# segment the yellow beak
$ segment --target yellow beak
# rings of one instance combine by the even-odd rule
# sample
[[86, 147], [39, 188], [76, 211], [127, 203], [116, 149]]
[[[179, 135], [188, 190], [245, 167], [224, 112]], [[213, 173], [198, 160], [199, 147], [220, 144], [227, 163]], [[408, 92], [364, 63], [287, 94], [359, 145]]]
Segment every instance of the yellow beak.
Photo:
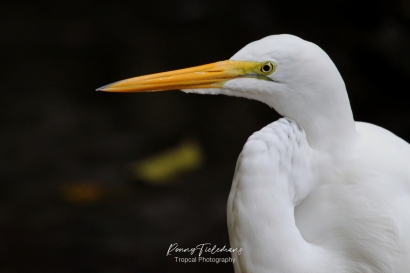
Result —
[[182, 89], [211, 88], [219, 88], [223, 86], [226, 81], [235, 78], [247, 76], [257, 76], [257, 72], [261, 64], [257, 62], [239, 61], [232, 61], [228, 60], [195, 67], [160, 73], [136, 77], [116, 82], [97, 89], [97, 91], [118, 92], [149, 92]]

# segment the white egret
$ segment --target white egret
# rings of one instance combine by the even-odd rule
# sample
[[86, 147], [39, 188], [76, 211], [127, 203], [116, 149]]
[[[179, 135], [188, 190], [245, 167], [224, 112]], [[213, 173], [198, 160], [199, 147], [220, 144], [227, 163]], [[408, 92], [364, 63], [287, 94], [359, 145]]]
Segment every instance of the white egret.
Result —
[[228, 202], [228, 226], [231, 246], [244, 248], [234, 265], [236, 273], [271, 273], [275, 272], [300, 273], [357, 273], [361, 272], [400, 273], [410, 272], [410, 145], [385, 129], [366, 123], [354, 121], [344, 82], [336, 67], [326, 53], [316, 45], [291, 35], [274, 35], [249, 44], [227, 61], [186, 69], [138, 77], [114, 83], [97, 90], [116, 92], [136, 92], [181, 89], [186, 93], [219, 94], [255, 99], [268, 104], [284, 117], [253, 134], [246, 143], [239, 157]]

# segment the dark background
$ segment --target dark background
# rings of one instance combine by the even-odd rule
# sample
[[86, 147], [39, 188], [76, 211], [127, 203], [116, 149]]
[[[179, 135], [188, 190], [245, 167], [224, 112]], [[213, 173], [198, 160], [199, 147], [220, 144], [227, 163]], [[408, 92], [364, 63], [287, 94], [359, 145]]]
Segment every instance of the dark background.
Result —
[[[346, 1], [190, 0], [164, 1], [77, 1], [23, 2], [1, 1], [0, 6], [0, 105], [0, 272], [77, 272], [233, 272], [232, 264], [196, 263], [182, 264], [165, 255], [170, 243], [177, 243], [183, 247], [193, 247], [201, 243], [228, 245], [225, 208], [237, 156], [248, 136], [279, 117], [275, 112], [259, 102], [230, 97], [189, 95], [177, 91], [146, 94], [112, 94], [93, 91], [98, 87], [114, 81], [134, 76], [203, 64], [228, 59], [247, 43], [271, 34], [290, 33], [318, 44], [327, 52], [336, 64], [345, 80], [356, 120], [366, 121], [385, 127], [406, 140], [410, 140], [409, 108], [410, 44], [410, 1]], [[198, 170], [183, 174], [172, 184], [154, 186], [145, 184], [131, 177], [127, 165], [175, 146], [186, 138], [196, 139], [204, 150], [205, 164]], [[89, 196], [73, 198], [67, 192], [89, 190]]]

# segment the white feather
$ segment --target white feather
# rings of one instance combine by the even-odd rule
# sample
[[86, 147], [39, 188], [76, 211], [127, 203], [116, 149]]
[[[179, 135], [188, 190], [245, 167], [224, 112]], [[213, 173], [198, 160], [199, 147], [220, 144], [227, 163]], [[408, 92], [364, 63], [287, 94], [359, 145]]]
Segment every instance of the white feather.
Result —
[[409, 273], [410, 267], [410, 145], [390, 132], [374, 125], [354, 121], [345, 85], [337, 69], [326, 53], [317, 46], [292, 35], [279, 35], [267, 37], [248, 45], [233, 56], [231, 60], [274, 61], [278, 68], [270, 77], [272, 81], [266, 81], [253, 78], [230, 79], [221, 89], [186, 90], [190, 92], [232, 95], [259, 100], [269, 105], [285, 117], [263, 128], [248, 139], [238, 160], [228, 204], [228, 224], [231, 246], [244, 249], [240, 255], [234, 253], [236, 273], [396, 273]]

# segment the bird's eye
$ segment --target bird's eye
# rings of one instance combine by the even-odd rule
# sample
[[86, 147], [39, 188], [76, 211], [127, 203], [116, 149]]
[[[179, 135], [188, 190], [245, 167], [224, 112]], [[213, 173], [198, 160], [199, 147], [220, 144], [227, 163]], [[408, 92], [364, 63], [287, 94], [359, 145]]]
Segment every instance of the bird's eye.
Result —
[[266, 62], [262, 64], [260, 68], [260, 72], [264, 75], [268, 75], [274, 72], [276, 68], [276, 64], [272, 62]]

